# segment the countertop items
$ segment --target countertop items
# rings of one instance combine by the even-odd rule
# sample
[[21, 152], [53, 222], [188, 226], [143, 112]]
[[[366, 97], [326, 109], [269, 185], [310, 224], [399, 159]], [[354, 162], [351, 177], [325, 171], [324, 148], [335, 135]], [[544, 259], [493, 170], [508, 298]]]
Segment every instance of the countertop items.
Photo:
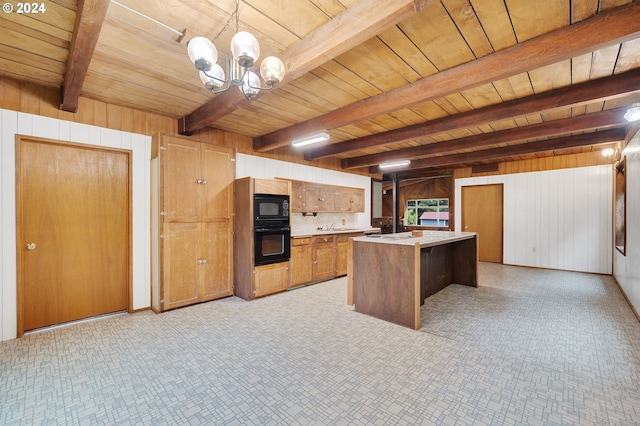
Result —
[[375, 234], [380, 232], [380, 228], [368, 227], [337, 227], [332, 229], [314, 230], [292, 230], [291, 236], [295, 238], [302, 237], [310, 237], [318, 235], [338, 234], [353, 233], [371, 233]]
[[438, 231], [424, 231], [422, 236], [413, 236], [411, 232], [391, 234], [378, 234], [368, 235], [361, 237], [356, 237], [354, 241], [376, 242], [386, 244], [408, 245], [411, 246], [419, 243], [421, 247], [430, 247], [440, 245], [472, 238], [477, 234], [473, 232]]

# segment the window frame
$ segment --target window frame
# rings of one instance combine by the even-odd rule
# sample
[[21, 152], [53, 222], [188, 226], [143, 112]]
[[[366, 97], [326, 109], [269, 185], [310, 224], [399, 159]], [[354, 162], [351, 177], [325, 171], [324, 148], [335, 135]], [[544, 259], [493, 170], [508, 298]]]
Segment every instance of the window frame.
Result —
[[[445, 211], [450, 214], [450, 198], [423, 198], [419, 199], [408, 199], [405, 201], [405, 205], [403, 222], [404, 226], [411, 226], [437, 228], [450, 228], [451, 218], [450, 216], [445, 225], [440, 226], [441, 219], [438, 219], [438, 225], [433, 226], [429, 225], [423, 225], [419, 224], [420, 210], [433, 209], [434, 207], [436, 212]], [[412, 224], [409, 223], [409, 209], [416, 211], [414, 214], [416, 223]], [[442, 201], [446, 201], [446, 205], [442, 204]], [[436, 206], [427, 204], [432, 204], [435, 202]]]

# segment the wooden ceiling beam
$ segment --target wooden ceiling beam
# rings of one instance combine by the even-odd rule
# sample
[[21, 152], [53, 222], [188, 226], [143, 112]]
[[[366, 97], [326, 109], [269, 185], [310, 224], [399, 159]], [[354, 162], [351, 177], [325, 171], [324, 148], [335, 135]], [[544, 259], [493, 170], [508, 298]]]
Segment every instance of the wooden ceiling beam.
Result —
[[476, 150], [503, 143], [513, 143], [531, 139], [550, 137], [577, 132], [621, 126], [627, 123], [623, 116], [628, 108], [619, 108], [562, 119], [505, 130], [476, 135], [463, 138], [396, 150], [388, 152], [384, 152], [342, 160], [342, 168], [351, 169], [377, 165], [385, 161], [403, 160], [464, 150], [472, 149]]
[[[278, 55], [285, 65], [286, 74], [279, 86], [286, 84], [307, 73], [380, 33], [385, 29], [402, 21], [423, 9], [434, 0], [397, 0], [385, 2], [377, 0], [360, 0], [360, 1], [311, 33], [293, 46]], [[239, 90], [230, 90], [217, 96], [188, 115], [178, 120], [179, 134], [190, 134], [206, 126], [246, 104], [248, 102]], [[266, 91], [261, 91], [257, 97], [264, 95]]]
[[[483, 161], [492, 160], [509, 161], [509, 157], [530, 154], [540, 152], [546, 152], [616, 142], [623, 141], [626, 133], [624, 126], [617, 128], [585, 134], [568, 136], [552, 139], [478, 151], [430, 158], [413, 161], [408, 169], [404, 169], [396, 176], [416, 177], [414, 170], [428, 170], [432, 168], [439, 168]], [[373, 172], [381, 172], [378, 166], [369, 169]]]
[[564, 60], [640, 37], [640, 3], [636, 2], [599, 14], [592, 18], [573, 24], [455, 67], [440, 72], [399, 88], [356, 102], [323, 115], [259, 137], [254, 138], [254, 150], [262, 152], [289, 144], [294, 137], [337, 128], [449, 95], [484, 84], [503, 79]]
[[76, 112], [78, 107], [78, 102], [86, 75], [110, 2], [109, 0], [79, 0], [77, 8], [76, 17], [66, 68], [65, 78], [61, 92], [61, 103], [60, 108], [65, 111]]
[[640, 94], [640, 68], [613, 76], [599, 79], [519, 99], [426, 122], [342, 142], [326, 145], [322, 147], [309, 150], [305, 153], [305, 160], [314, 160], [344, 153], [432, 135], [457, 129], [474, 127], [481, 123], [488, 123], [551, 110], [562, 107], [574, 107], [594, 102], [598, 102], [618, 98], [632, 94]]

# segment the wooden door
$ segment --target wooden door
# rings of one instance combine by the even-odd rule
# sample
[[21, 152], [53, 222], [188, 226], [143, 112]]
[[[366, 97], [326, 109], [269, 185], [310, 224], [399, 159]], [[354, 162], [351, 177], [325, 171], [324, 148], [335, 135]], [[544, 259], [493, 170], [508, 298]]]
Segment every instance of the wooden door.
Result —
[[38, 328], [94, 316], [129, 309], [130, 277], [130, 169], [128, 152], [28, 138], [18, 140], [17, 159], [18, 229], [17, 229], [19, 333]]
[[198, 222], [200, 218], [200, 191], [202, 179], [200, 160], [200, 143], [171, 137], [165, 136], [162, 143], [163, 153], [161, 186], [163, 191], [162, 209], [164, 213], [164, 222]]
[[503, 257], [503, 185], [499, 184], [489, 185], [467, 186], [462, 187], [462, 204], [461, 208], [462, 220], [462, 231], [478, 233], [478, 256], [480, 261], [502, 263]]

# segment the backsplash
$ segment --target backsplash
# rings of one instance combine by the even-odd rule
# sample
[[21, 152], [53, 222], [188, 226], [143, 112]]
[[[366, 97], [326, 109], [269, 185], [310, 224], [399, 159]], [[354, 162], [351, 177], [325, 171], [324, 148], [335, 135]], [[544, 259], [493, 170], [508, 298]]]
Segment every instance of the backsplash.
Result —
[[291, 227], [294, 232], [307, 231], [313, 231], [320, 227], [326, 228], [332, 225], [337, 228], [352, 227], [356, 226], [355, 213], [319, 213], [315, 216], [309, 214], [308, 216], [303, 216], [302, 213], [292, 213], [291, 220]]

